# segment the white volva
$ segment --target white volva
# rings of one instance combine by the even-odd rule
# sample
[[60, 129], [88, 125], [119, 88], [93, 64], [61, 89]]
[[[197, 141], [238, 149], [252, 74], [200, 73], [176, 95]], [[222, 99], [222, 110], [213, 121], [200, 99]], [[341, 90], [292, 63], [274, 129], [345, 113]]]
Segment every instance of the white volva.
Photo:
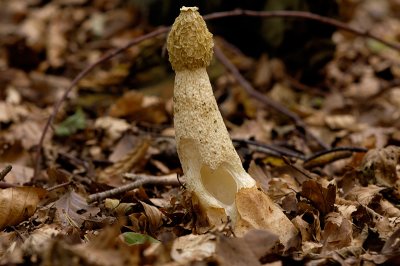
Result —
[[[174, 123], [178, 153], [186, 179], [188, 189], [192, 191], [197, 198], [204, 213], [211, 224], [220, 224], [229, 216], [233, 223], [236, 233], [242, 234], [250, 228], [269, 229], [279, 234], [283, 243], [287, 242], [295, 233], [296, 229], [279, 208], [269, 198], [266, 194], [257, 189], [256, 183], [243, 168], [240, 158], [236, 152], [217, 106], [206, 69], [212, 58], [213, 36], [208, 30], [204, 21], [198, 12], [196, 7], [183, 7], [180, 14], [176, 19], [168, 36], [167, 47], [171, 64], [176, 73], [174, 91]], [[267, 212], [259, 215], [261, 209]], [[252, 209], [255, 213], [255, 217], [252, 217]], [[260, 204], [265, 204], [260, 209]]]

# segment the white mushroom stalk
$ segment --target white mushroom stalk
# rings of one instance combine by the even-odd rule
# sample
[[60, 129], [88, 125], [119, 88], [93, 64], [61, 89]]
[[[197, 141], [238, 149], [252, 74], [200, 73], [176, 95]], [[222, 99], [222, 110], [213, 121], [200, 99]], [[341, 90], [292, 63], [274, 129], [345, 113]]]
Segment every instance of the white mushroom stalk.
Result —
[[[250, 228], [265, 228], [272, 229], [286, 226], [290, 226], [290, 235], [296, 230], [280, 209], [269, 199], [267, 195], [257, 189], [255, 180], [245, 171], [233, 145], [218, 108], [206, 70], [213, 56], [212, 50], [213, 46], [212, 34], [209, 32], [203, 19], [197, 11], [197, 7], [182, 7], [180, 15], [176, 19], [167, 40], [167, 47], [172, 68], [176, 71], [174, 90], [174, 122], [178, 154], [180, 159], [188, 188], [198, 200], [202, 210], [207, 217], [210, 223], [216, 225], [226, 221], [228, 215], [231, 219], [237, 233], [243, 232]], [[259, 204], [267, 204], [270, 213], [274, 213], [274, 218], [269, 220], [273, 223], [281, 223], [273, 225], [261, 225], [250, 216], [249, 220], [247, 211], [260, 208]], [[265, 202], [254, 202], [255, 206], [249, 208], [248, 204], [255, 200], [255, 195]], [[246, 208], [243, 213], [237, 208]]]

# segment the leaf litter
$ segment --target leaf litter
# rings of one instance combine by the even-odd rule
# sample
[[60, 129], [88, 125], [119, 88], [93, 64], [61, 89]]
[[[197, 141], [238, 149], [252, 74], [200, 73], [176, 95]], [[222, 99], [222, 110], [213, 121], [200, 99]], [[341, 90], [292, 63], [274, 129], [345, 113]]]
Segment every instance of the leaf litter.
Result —
[[[147, 8], [122, 1], [78, 1], [4, 1], [3, 17], [0, 24], [0, 88], [0, 169], [12, 164], [13, 169], [2, 179], [0, 198], [0, 265], [192, 265], [201, 261], [215, 265], [292, 265], [296, 263], [315, 265], [337, 264], [346, 265], [397, 264], [400, 256], [399, 238], [400, 232], [400, 130], [399, 94], [400, 62], [399, 53], [374, 41], [337, 31], [332, 36], [336, 49], [334, 56], [323, 69], [324, 80], [314, 88], [293, 82], [301, 73], [292, 73], [284, 62], [267, 54], [256, 57], [246, 56], [218, 35], [217, 40], [227, 53], [230, 60], [259, 91], [289, 108], [303, 119], [311, 131], [332, 147], [364, 147], [368, 152], [335, 151], [316, 158], [319, 146], [307, 140], [302, 131], [287, 119], [250, 98], [220, 63], [214, 61], [209, 70], [215, 94], [231, 136], [289, 150], [304, 156], [283, 159], [263, 149], [239, 142], [237, 146], [245, 167], [274, 201], [281, 207], [300, 233], [286, 251], [279, 242], [279, 237], [268, 231], [254, 230], [241, 237], [234, 237], [229, 221], [223, 227], [211, 228], [198, 215], [198, 207], [184, 188], [184, 177], [180, 187], [152, 183], [115, 195], [109, 195], [105, 200], [88, 204], [87, 199], [91, 195], [130, 183], [125, 174], [164, 178], [167, 174], [179, 176], [182, 172], [175, 148], [172, 105], [173, 76], [166, 58], [162, 56], [164, 38], [150, 39], [99, 66], [74, 89], [55, 118], [54, 131], [50, 130], [45, 139], [42, 152], [39, 178], [32, 179], [37, 147], [44, 125], [53, 105], [79, 71], [106, 52], [152, 30], [139, 14]], [[341, 9], [351, 2], [355, 12], [341, 14], [352, 24], [390, 40], [398, 40], [400, 24], [395, 15], [400, 9], [398, 0], [381, 1], [342, 1]], [[249, 195], [251, 203], [243, 203], [242, 213], [246, 213], [246, 204], [260, 204], [255, 195]]]

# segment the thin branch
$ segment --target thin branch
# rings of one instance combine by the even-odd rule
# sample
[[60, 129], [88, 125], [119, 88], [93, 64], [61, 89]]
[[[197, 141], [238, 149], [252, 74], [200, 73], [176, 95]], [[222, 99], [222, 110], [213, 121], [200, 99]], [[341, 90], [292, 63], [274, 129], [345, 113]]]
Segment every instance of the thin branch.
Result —
[[289, 75], [285, 75], [285, 77], [289, 82], [290, 85], [296, 89], [307, 92], [307, 93], [312, 94], [319, 96], [326, 96], [327, 93], [317, 88], [306, 85], [300, 82], [294, 78]]
[[[291, 167], [293, 169], [301, 174], [306, 177], [310, 179], [314, 179], [313, 178], [309, 173], [307, 173], [302, 169], [301, 169], [292, 163], [287, 158], [283, 156], [281, 158], [283, 159], [284, 163]], [[301, 183], [303, 183], [298, 181], [300, 185]], [[295, 177], [297, 180], [296, 176]]]
[[363, 37], [372, 39], [386, 45], [391, 48], [396, 50], [400, 50], [400, 44], [388, 41], [385, 40], [371, 33], [367, 30], [361, 30], [350, 26], [345, 23], [338, 20], [307, 12], [301, 11], [257, 11], [249, 10], [235, 9], [235, 10], [219, 12], [213, 13], [203, 16], [205, 20], [210, 20], [229, 17], [238, 16], [260, 17], [264, 18], [285, 17], [299, 18], [317, 21], [321, 23], [327, 24], [333, 26], [337, 28]]
[[34, 171], [33, 179], [37, 178], [40, 170], [41, 156], [41, 152], [43, 147], [43, 143], [48, 130], [53, 122], [55, 117], [60, 109], [62, 104], [66, 99], [72, 90], [78, 83], [81, 79], [91, 72], [94, 68], [103, 63], [131, 47], [147, 39], [149, 39], [168, 32], [170, 27], [163, 27], [158, 29], [147, 34], [141, 36], [132, 40], [125, 45], [121, 47], [116, 49], [105, 55], [95, 62], [89, 65], [76, 76], [73, 80], [68, 88], [64, 92], [64, 93], [55, 104], [52, 114], [50, 115], [44, 128], [37, 147], [36, 163]]
[[260, 92], [254, 89], [252, 85], [245, 79], [239, 71], [227, 57], [223, 53], [219, 47], [216, 44], [214, 47], [214, 53], [216, 57], [232, 74], [238, 82], [246, 91], [249, 95], [257, 100], [281, 113], [285, 115], [294, 121], [299, 127], [303, 128], [307, 135], [316, 141], [319, 145], [325, 149], [330, 147], [308, 130], [306, 125], [303, 121], [299, 116], [288, 109], [284, 106], [270, 99]]
[[244, 144], [255, 146], [259, 148], [261, 148], [256, 151], [266, 153], [277, 157], [286, 156], [296, 158], [303, 160], [306, 159], [304, 155], [300, 153], [280, 146], [274, 145], [265, 144], [257, 141], [244, 139], [232, 139], [233, 142], [242, 143], [246, 143]]
[[46, 189], [48, 192], [51, 191], [61, 188], [68, 186], [72, 183], [72, 181], [68, 181], [63, 183], [62, 183]]
[[3, 189], [15, 187], [19, 187], [19, 185], [17, 185], [5, 182], [0, 182], [0, 189]]
[[12, 165], [6, 165], [4, 169], [0, 172], [0, 181], [4, 180], [5, 176], [12, 170]]
[[167, 186], [165, 185], [175, 186], [179, 186], [180, 182], [178, 179], [176, 174], [171, 175], [163, 176], [151, 176], [133, 175], [135, 181], [125, 185], [115, 188], [106, 191], [93, 194], [90, 195], [87, 201], [90, 203], [95, 201], [99, 201], [109, 197], [115, 196], [145, 185], [160, 185]]
[[349, 147], [343, 146], [341, 147], [335, 147], [328, 150], [325, 150], [317, 152], [311, 155], [305, 159], [304, 163], [306, 163], [319, 157], [332, 153], [340, 151], [344, 151], [357, 152], [364, 153], [368, 151], [366, 148], [356, 147]]

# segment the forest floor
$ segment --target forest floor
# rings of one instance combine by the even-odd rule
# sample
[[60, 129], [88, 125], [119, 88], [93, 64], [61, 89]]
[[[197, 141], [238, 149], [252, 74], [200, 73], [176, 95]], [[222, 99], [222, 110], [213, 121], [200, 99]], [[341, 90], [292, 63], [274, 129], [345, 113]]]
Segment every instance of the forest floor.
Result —
[[[123, 1], [55, 1], [45, 4], [34, 4], [41, 1], [0, 1], [0, 127], [0, 259], [1, 265], [288, 265], [351, 265], [400, 264], [400, 51], [374, 40], [339, 30], [332, 35], [336, 48], [333, 59], [321, 70], [324, 79], [319, 86], [307, 86], [289, 74], [282, 60], [264, 55], [254, 58], [245, 55], [216, 35], [215, 40], [230, 62], [262, 96], [272, 100], [280, 107], [275, 110], [247, 92], [225, 64], [216, 57], [208, 70], [219, 107], [245, 168], [261, 187], [282, 209], [299, 231], [298, 239], [285, 249], [271, 231], [250, 232], [242, 237], [233, 237], [229, 222], [222, 227], [211, 227], [200, 223], [199, 215], [183, 182], [181, 166], [177, 155], [174, 137], [172, 100], [174, 77], [165, 49], [165, 33], [145, 40], [97, 66], [74, 87], [67, 97], [62, 96], [78, 74], [106, 54], [153, 30], [143, 26], [138, 9], [126, 6]], [[400, 2], [396, 0], [384, 1], [361, 1], [347, 17], [347, 24], [395, 43], [400, 43]], [[44, 136], [44, 129], [52, 113], [55, 117]], [[287, 110], [299, 119], [295, 122], [281, 110]], [[61, 108], [56, 114], [53, 107], [61, 98]]]

